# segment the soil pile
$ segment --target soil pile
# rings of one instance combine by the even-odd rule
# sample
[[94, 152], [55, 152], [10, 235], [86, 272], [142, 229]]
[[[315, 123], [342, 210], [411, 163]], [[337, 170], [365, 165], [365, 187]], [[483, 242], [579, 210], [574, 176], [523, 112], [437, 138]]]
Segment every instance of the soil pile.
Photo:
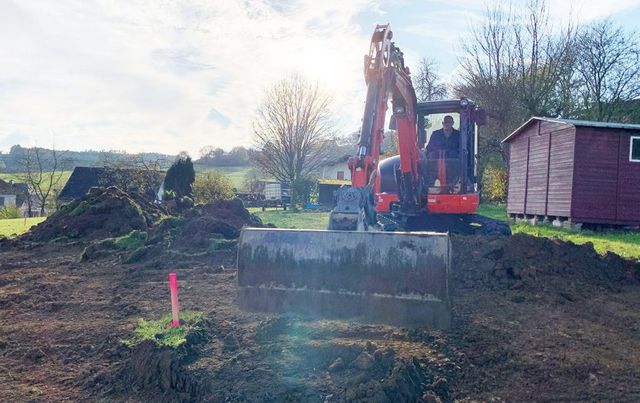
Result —
[[240, 199], [221, 200], [206, 204], [196, 206], [183, 212], [182, 216], [166, 217], [155, 226], [149, 230], [149, 236], [143, 247], [133, 252], [127, 260], [128, 263], [134, 263], [151, 259], [157, 261], [189, 261], [222, 251], [235, 250], [237, 239], [243, 226], [263, 227], [261, 220], [246, 209]]
[[239, 198], [230, 200], [221, 200], [203, 205], [198, 205], [184, 213], [184, 222], [179, 232], [175, 237], [175, 246], [184, 250], [198, 250], [215, 249], [217, 241], [221, 238], [229, 240], [238, 238], [242, 226], [263, 227], [262, 222], [258, 217], [248, 212]]
[[454, 360], [459, 369], [450, 380], [455, 385], [453, 399], [471, 398], [483, 401], [637, 401], [640, 397], [640, 356], [628, 353], [640, 349], [640, 264], [612, 254], [598, 255], [591, 244], [577, 245], [567, 242], [518, 234], [508, 238], [458, 237], [453, 239], [454, 260], [451, 285], [453, 308], [453, 323], [444, 348]]
[[640, 278], [639, 264], [624, 259], [612, 253], [602, 256], [597, 253], [590, 242], [580, 245], [555, 239], [535, 237], [523, 234], [517, 234], [510, 237], [454, 237], [452, 242], [454, 255], [453, 274], [456, 281], [454, 288], [468, 288], [497, 290], [502, 289], [520, 290], [524, 293], [564, 293], [567, 298], [571, 294], [587, 296], [596, 289], [614, 289], [620, 284], [637, 283]]
[[135, 193], [126, 193], [115, 187], [107, 188], [93, 188], [84, 196], [64, 206], [21, 238], [23, 240], [41, 242], [46, 242], [62, 238], [89, 241], [128, 234], [133, 230], [146, 230], [154, 225], [160, 218], [164, 211], [161, 207], [148, 201], [142, 196]]

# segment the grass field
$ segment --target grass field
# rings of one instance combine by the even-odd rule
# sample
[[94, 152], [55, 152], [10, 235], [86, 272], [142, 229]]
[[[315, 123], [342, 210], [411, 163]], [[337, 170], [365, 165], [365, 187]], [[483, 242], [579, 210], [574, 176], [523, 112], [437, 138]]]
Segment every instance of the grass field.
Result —
[[198, 165], [194, 165], [197, 174], [202, 172], [217, 171], [222, 173], [229, 178], [234, 188], [241, 190], [244, 188], [244, 183], [245, 177], [251, 168], [248, 166], [241, 166], [219, 167], [215, 167]]
[[6, 219], [0, 220], [0, 236], [10, 237], [14, 235], [19, 235], [25, 232], [35, 225], [45, 220], [45, 217], [34, 217], [32, 218], [27, 218], [25, 222], [25, 218], [11, 219]]
[[249, 211], [256, 214], [265, 223], [270, 223], [279, 228], [317, 229], [326, 229], [328, 222], [329, 216], [328, 212], [309, 211], [293, 212], [289, 210], [285, 211], [278, 209], [271, 208], [263, 212], [260, 208], [249, 208]]
[[[22, 180], [19, 173], [0, 173], [0, 179], [2, 179], [6, 181], [13, 180], [16, 182], [22, 182]], [[72, 172], [73, 171], [64, 171], [63, 170], [62, 175], [60, 182], [58, 186], [61, 188], [65, 185], [69, 178]], [[49, 175], [52, 173], [48, 172], [44, 172], [43, 174], [45, 175]]]

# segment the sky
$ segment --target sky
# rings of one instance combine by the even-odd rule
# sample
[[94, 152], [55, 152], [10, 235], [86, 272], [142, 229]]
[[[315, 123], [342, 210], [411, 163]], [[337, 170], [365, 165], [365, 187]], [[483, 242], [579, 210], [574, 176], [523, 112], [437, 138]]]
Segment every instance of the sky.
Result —
[[[481, 23], [484, 9], [499, 0], [388, 0], [199, 0], [178, 1], [158, 0], [96, 1], [86, 0], [0, 0], [0, 151], [7, 152], [13, 144], [75, 150], [118, 150], [130, 152], [152, 151], [174, 154], [185, 150], [195, 157], [206, 144], [225, 149], [253, 144], [252, 122], [269, 86], [296, 72], [319, 84], [332, 95], [336, 128], [345, 135], [359, 129], [366, 89], [363, 76], [363, 56], [368, 50], [370, 37], [376, 24], [390, 23], [396, 44], [404, 51], [406, 64], [415, 71], [422, 56], [437, 62], [440, 75], [447, 81], [454, 81], [461, 54], [460, 45], [473, 24]], [[629, 31], [640, 28], [640, 0], [590, 0], [576, 1], [550, 0], [553, 20], [562, 22], [571, 14], [581, 24], [608, 17]], [[522, 7], [527, 0], [513, 0], [514, 7]]]

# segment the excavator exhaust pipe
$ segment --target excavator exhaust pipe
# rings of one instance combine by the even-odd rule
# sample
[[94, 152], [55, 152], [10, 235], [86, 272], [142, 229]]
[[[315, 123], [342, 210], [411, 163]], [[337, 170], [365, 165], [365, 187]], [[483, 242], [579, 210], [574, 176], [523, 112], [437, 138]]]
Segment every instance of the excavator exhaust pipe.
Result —
[[424, 326], [446, 330], [450, 325], [451, 317], [448, 286], [451, 257], [451, 245], [448, 234], [420, 232], [378, 232], [244, 228], [241, 233], [237, 260], [239, 295], [239, 306], [244, 310], [270, 312], [293, 312], [324, 318], [346, 319], [369, 323], [380, 323], [412, 327]]

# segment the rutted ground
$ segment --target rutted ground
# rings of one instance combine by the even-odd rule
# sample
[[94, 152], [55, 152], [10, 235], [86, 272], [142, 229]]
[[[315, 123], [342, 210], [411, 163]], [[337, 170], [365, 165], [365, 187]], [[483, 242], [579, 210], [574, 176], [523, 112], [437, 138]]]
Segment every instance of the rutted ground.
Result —
[[[178, 400], [365, 401], [542, 400], [598, 400], [629, 401], [640, 400], [640, 290], [637, 266], [614, 255], [600, 257], [592, 248], [525, 236], [506, 238], [454, 238], [454, 328], [446, 332], [263, 315], [240, 312], [235, 303], [235, 258], [233, 240], [239, 227], [255, 219], [234, 205], [210, 206], [184, 214], [183, 221], [166, 221], [165, 211], [152, 216], [143, 204], [134, 200], [128, 213], [136, 217], [137, 229], [148, 234], [137, 251], [102, 245], [87, 255], [86, 240], [54, 231], [57, 242], [42, 242], [37, 228], [32, 235], [16, 242], [0, 241], [0, 357], [0, 400]], [[160, 348], [148, 341], [130, 349], [120, 341], [130, 336], [139, 318], [155, 318], [169, 312], [166, 276], [170, 270], [179, 274], [182, 309], [203, 311], [206, 318], [201, 330], [178, 349]], [[89, 203], [75, 212], [76, 216], [105, 212]], [[103, 236], [120, 237], [133, 228], [123, 225]], [[114, 199], [127, 196], [113, 193]]]

